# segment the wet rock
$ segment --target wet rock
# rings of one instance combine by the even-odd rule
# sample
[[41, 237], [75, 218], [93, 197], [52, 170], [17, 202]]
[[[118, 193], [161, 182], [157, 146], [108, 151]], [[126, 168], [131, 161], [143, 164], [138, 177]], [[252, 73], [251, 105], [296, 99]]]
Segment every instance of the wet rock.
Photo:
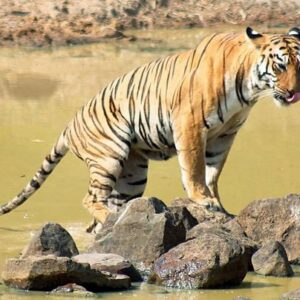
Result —
[[117, 221], [110, 230], [106, 229], [104, 235], [100, 232], [96, 237], [94, 244], [89, 248], [89, 252], [108, 253], [115, 253], [120, 255], [132, 262], [140, 270], [146, 271], [151, 267], [154, 260], [167, 251], [176, 245], [184, 241], [186, 236], [186, 231], [183, 220], [181, 220], [172, 213], [162, 201], [155, 198], [138, 198], [130, 202]]
[[58, 287], [51, 291], [51, 293], [58, 294], [69, 294], [71, 293], [75, 295], [86, 297], [95, 297], [95, 293], [89, 291], [85, 288], [84, 287], [73, 283], [71, 283], [61, 286]]
[[287, 255], [285, 250], [283, 246], [279, 242], [275, 241], [269, 241], [260, 248], [252, 257], [252, 263], [255, 272], [261, 275], [265, 275], [285, 277], [293, 275], [293, 271], [288, 261]]
[[124, 275], [117, 275], [107, 274], [93, 269], [87, 264], [78, 263], [66, 257], [58, 257], [51, 255], [46, 256], [34, 257], [31, 256], [25, 259], [9, 259], [6, 263], [2, 276], [3, 281], [7, 286], [20, 289], [29, 290], [42, 290], [49, 291], [59, 286], [71, 283], [75, 283], [84, 287], [90, 291], [101, 291], [109, 289], [127, 289], [130, 285], [130, 278]]
[[190, 289], [219, 287], [225, 285], [236, 285], [241, 283], [247, 272], [248, 264], [248, 255], [243, 247], [238, 240], [234, 238], [231, 234], [224, 232], [219, 232], [208, 230], [202, 230], [201, 235], [196, 238], [192, 239], [173, 248], [156, 260], [154, 264], [154, 275], [155, 281], [171, 287]]
[[266, 241], [274, 240], [280, 242], [284, 247], [287, 253], [289, 261], [296, 264], [300, 264], [300, 195], [288, 195], [287, 197], [282, 198], [259, 200], [252, 202], [244, 209], [241, 212], [237, 218], [237, 220], [249, 238], [261, 244], [268, 242]]
[[116, 254], [90, 253], [80, 254], [72, 258], [75, 261], [79, 263], [87, 263], [94, 269], [101, 271], [106, 271], [112, 273], [121, 274], [129, 276], [132, 282], [140, 281], [143, 279], [139, 273], [129, 261], [125, 260], [122, 256]]
[[294, 290], [290, 292], [288, 292], [282, 295], [280, 299], [281, 300], [300, 300], [300, 289], [295, 289], [297, 290]]
[[60, 225], [55, 223], [46, 223], [42, 228], [37, 231], [26, 248], [22, 252], [21, 258], [25, 258], [29, 256], [38, 256], [52, 254], [57, 256], [66, 257], [71, 257], [75, 255], [79, 254], [78, 250], [74, 241], [70, 234]]
[[172, 201], [170, 207], [185, 207], [195, 219], [196, 219], [198, 223], [207, 222], [222, 224], [227, 222], [233, 218], [233, 217], [226, 214], [222, 212], [214, 211], [210, 211], [206, 209], [202, 206], [189, 199], [185, 198], [177, 198]]

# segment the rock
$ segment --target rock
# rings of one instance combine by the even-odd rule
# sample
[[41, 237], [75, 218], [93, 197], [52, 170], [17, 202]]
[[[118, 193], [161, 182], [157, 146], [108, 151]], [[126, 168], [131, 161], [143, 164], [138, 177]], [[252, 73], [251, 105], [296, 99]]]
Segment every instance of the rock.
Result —
[[89, 248], [89, 252], [106, 253], [115, 253], [120, 255], [132, 262], [140, 270], [148, 272], [151, 267], [154, 260], [167, 251], [178, 244], [185, 241], [186, 233], [183, 220], [170, 211], [162, 201], [155, 198], [139, 198], [131, 201], [113, 226], [110, 231], [106, 229], [104, 235], [100, 232], [96, 237], [94, 244]]
[[71, 257], [75, 255], [79, 254], [78, 250], [74, 241], [70, 234], [60, 225], [55, 223], [47, 223], [40, 229], [36, 233], [26, 248], [22, 252], [21, 258], [25, 258], [29, 256], [38, 256], [51, 254], [62, 257]]
[[235, 300], [250, 300], [252, 299], [248, 297], [238, 296], [232, 299]]
[[282, 295], [280, 299], [281, 300], [300, 300], [300, 289], [295, 289], [297, 290], [294, 290], [290, 292], [288, 292]]
[[95, 293], [88, 291], [84, 287], [73, 283], [71, 283], [61, 286], [58, 287], [51, 291], [51, 293], [60, 294], [67, 294], [71, 293], [79, 296], [90, 297], [95, 297]]
[[285, 250], [283, 246], [279, 242], [275, 241], [269, 241], [252, 256], [252, 263], [255, 272], [261, 275], [267, 275], [275, 276], [284, 277], [293, 275], [293, 271], [288, 261], [287, 255]]
[[170, 207], [169, 208], [170, 212], [173, 213], [177, 223], [178, 223], [182, 222], [186, 230], [187, 231], [188, 231], [196, 225], [198, 224], [198, 222], [196, 218], [194, 218], [187, 208], [182, 206], [172, 206]]
[[220, 232], [208, 230], [202, 230], [201, 235], [196, 238], [192, 239], [173, 248], [156, 260], [154, 264], [154, 274], [151, 279], [170, 287], [190, 289], [205, 288], [213, 288], [225, 285], [236, 285], [241, 283], [247, 272], [248, 262], [248, 255], [239, 241], [230, 234], [224, 231]]
[[199, 237], [203, 234], [208, 233], [217, 234], [215, 235], [220, 235], [224, 234], [229, 235], [233, 238], [237, 239], [245, 248], [251, 250], [250, 252], [255, 253], [258, 249], [258, 245], [253, 241], [246, 236], [243, 232], [239, 232], [230, 230], [230, 224], [228, 227], [227, 223], [223, 224], [219, 224], [207, 222], [204, 222], [197, 225], [187, 232], [186, 238], [191, 239]]
[[119, 31], [114, 28], [110, 27], [103, 27], [105, 28], [101, 28], [100, 35], [98, 35], [102, 38], [109, 39], [121, 39], [126, 37], [123, 32]]
[[202, 206], [189, 199], [185, 198], [175, 198], [171, 203], [170, 208], [173, 207], [186, 207], [186, 208], [190, 213], [197, 221], [199, 223], [205, 222], [208, 221], [212, 223], [216, 223], [221, 224], [225, 223], [232, 219], [233, 217], [229, 215], [222, 212], [214, 211], [210, 211], [206, 209]]
[[250, 203], [246, 208], [242, 210], [237, 218], [237, 220], [249, 238], [261, 244], [265, 243], [270, 240], [275, 240], [281, 243], [287, 252], [288, 258], [291, 263], [300, 264], [300, 195], [288, 195], [288, 197], [282, 198], [259, 200]]
[[6, 263], [2, 276], [3, 281], [7, 286], [27, 290], [42, 290], [49, 291], [59, 286], [71, 283], [75, 283], [84, 287], [88, 290], [97, 292], [109, 289], [126, 289], [130, 287], [130, 278], [124, 275], [117, 275], [107, 274], [91, 268], [88, 264], [84, 264], [78, 263], [66, 257], [57, 257], [53, 255], [47, 255], [49, 256], [30, 257], [23, 259], [9, 259]]
[[233, 219], [227, 223], [223, 224], [219, 224], [208, 222], [204, 222], [197, 225], [190, 230], [187, 234], [187, 239], [197, 238], [206, 233], [210, 234], [221, 235], [229, 235], [239, 241], [241, 245], [245, 248], [245, 254], [247, 255], [248, 263], [248, 270], [253, 270], [251, 259], [252, 255], [258, 250], [258, 246], [255, 242], [248, 238], [246, 236], [237, 223]]
[[80, 254], [71, 258], [75, 261], [79, 263], [87, 263], [94, 269], [101, 271], [106, 271], [112, 273], [121, 274], [129, 276], [132, 282], [142, 281], [142, 277], [139, 273], [129, 261], [125, 260], [122, 256], [115, 254], [91, 253], [87, 253], [85, 254]]
[[[300, 5], [299, 1], [293, 0], [277, 2], [275, 6], [272, 1], [255, 0], [250, 2], [245, 0], [222, 1], [168, 0], [133, 0], [115, 1], [109, 0], [71, 1], [61, 1], [45, 0], [37, 2], [36, 0], [16, 1], [2, 0], [1, 4], [0, 33], [0, 45], [5, 46], [19, 45], [24, 46], [52, 46], [87, 43], [103, 41], [101, 30], [102, 26], [113, 26], [116, 22], [117, 28], [130, 29], [136, 28], [140, 29], [152, 27], [157, 28], [179, 28], [196, 26], [201, 28], [205, 27], [220, 26], [236, 24], [241, 26], [247, 25], [267, 24], [271, 27], [292, 27], [298, 22]], [[128, 36], [123, 37], [128, 40]]]

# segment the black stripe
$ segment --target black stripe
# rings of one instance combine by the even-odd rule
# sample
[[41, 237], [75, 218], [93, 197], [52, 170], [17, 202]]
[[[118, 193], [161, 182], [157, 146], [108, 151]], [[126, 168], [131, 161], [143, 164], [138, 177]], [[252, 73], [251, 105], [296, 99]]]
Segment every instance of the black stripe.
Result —
[[158, 136], [160, 142], [165, 145], [169, 147], [169, 145], [168, 141], [163, 134], [159, 129], [159, 127], [160, 126], [156, 125], [156, 129]]
[[116, 108], [115, 103], [114, 105], [114, 100], [112, 96], [112, 93], [109, 98], [109, 107], [110, 111], [115, 119], [118, 120], [118, 118], [116, 114], [117, 109]]
[[143, 185], [147, 183], [147, 178], [133, 182], [129, 182], [126, 184], [131, 185]]
[[[104, 115], [106, 119], [106, 122], [108, 126], [114, 135], [121, 141], [129, 147], [130, 147], [131, 143], [126, 139], [119, 134], [113, 127], [110, 123], [110, 120], [107, 114], [104, 103], [105, 95], [105, 90], [107, 89], [104, 89], [102, 95], [101, 102]], [[118, 129], [124, 132], [125, 131], [121, 130], [118, 126], [116, 126]]]
[[90, 173], [94, 174], [99, 175], [102, 177], [107, 178], [114, 182], [118, 181], [117, 180], [116, 177], [112, 174], [108, 173], [104, 173], [97, 171], [93, 171]]
[[140, 68], [137, 68], [132, 74], [127, 85], [127, 98], [129, 98], [129, 96], [130, 90], [134, 80], [135, 75]]
[[224, 120], [223, 113], [221, 105], [221, 101], [218, 95], [218, 107], [217, 112], [219, 120], [223, 123], [224, 123]]
[[218, 34], [214, 34], [209, 40], [203, 49], [197, 64], [196, 69], [198, 68], [205, 53], [208, 47], [211, 42], [217, 35]]
[[210, 126], [207, 121], [205, 117], [204, 110], [204, 104], [203, 97], [202, 95], [200, 102], [201, 100], [201, 106], [202, 110], [201, 108], [202, 118], [203, 122], [206, 128], [209, 129], [210, 127]]
[[30, 186], [37, 190], [38, 188], [39, 190], [40, 186], [39, 182], [33, 179], [30, 181]]
[[56, 162], [52, 160], [50, 155], [47, 155], [45, 158], [45, 159], [49, 164], [53, 164]]
[[52, 170], [48, 171], [46, 171], [42, 166], [39, 171], [39, 173], [43, 176], [49, 176], [47, 175], [51, 174]]
[[217, 152], [213, 152], [207, 151], [206, 150], [205, 155], [207, 158], [213, 158], [220, 155], [224, 153], [224, 151]]
[[228, 111], [227, 100], [226, 90], [225, 75], [226, 66], [225, 55], [225, 51], [223, 51], [223, 73], [224, 75], [222, 76], [222, 80], [223, 94], [225, 106], [226, 111]]
[[146, 164], [140, 164], [136, 166], [138, 166], [138, 167], [147, 169], [148, 167], [148, 165]]

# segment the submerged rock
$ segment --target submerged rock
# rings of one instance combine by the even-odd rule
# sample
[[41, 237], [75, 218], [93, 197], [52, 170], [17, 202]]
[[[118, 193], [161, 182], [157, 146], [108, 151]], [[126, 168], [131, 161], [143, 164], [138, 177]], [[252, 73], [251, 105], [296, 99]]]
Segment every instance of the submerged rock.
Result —
[[251, 203], [245, 208], [241, 212], [237, 218], [237, 220], [249, 238], [261, 244], [271, 240], [275, 240], [281, 243], [286, 250], [289, 261], [300, 265], [300, 196], [292, 194], [284, 198], [258, 200]]
[[288, 261], [287, 255], [285, 250], [283, 246], [278, 242], [274, 241], [271, 241], [262, 246], [252, 257], [252, 262], [255, 272], [261, 275], [279, 276], [282, 277], [291, 276], [294, 274], [292, 269]]
[[69, 294], [71, 293], [79, 296], [88, 297], [95, 297], [95, 293], [89, 291], [85, 288], [82, 286], [72, 283], [71, 283], [61, 286], [60, 286], [51, 291], [51, 293], [58, 294]]
[[155, 198], [139, 198], [131, 201], [113, 226], [108, 230], [104, 223], [104, 233], [100, 232], [96, 237], [94, 244], [90, 247], [89, 252], [108, 253], [115, 253], [120, 255], [134, 263], [139, 269], [147, 272], [151, 267], [154, 260], [167, 251], [178, 244], [185, 241], [186, 235], [186, 231], [184, 223], [188, 212], [185, 213], [185, 217], [182, 219], [168, 209], [162, 201]]
[[90, 253], [86, 253], [84, 254], [80, 254], [72, 258], [75, 261], [79, 263], [88, 263], [92, 268], [100, 271], [104, 271], [117, 274], [121, 274], [129, 276], [132, 282], [142, 281], [142, 277], [139, 273], [129, 261], [124, 259], [122, 256], [116, 254]]
[[154, 274], [150, 279], [170, 287], [189, 289], [208, 288], [219, 287], [225, 285], [236, 285], [241, 283], [247, 272], [248, 266], [249, 254], [245, 251], [245, 247], [241, 245], [239, 241], [230, 234], [224, 231], [220, 232], [212, 230], [207, 230], [203, 229], [198, 237], [190, 240], [175, 247], [170, 250], [157, 259], [154, 264]]
[[40, 229], [36, 233], [26, 248], [22, 252], [21, 258], [25, 258], [29, 256], [36, 256], [47, 255], [51, 254], [62, 257], [71, 257], [75, 255], [79, 254], [78, 250], [74, 241], [70, 234], [60, 225], [55, 223], [47, 223]]
[[300, 300], [300, 288], [295, 290], [294, 290], [286, 293], [281, 296], [280, 300]]
[[39, 290], [50, 291], [57, 287], [71, 283], [75, 283], [84, 287], [88, 290], [97, 292], [109, 289], [126, 289], [130, 287], [130, 277], [123, 275], [107, 274], [91, 268], [89, 264], [84, 264], [78, 263], [66, 257], [58, 257], [51, 255], [46, 256], [30, 257], [23, 259], [9, 259], [6, 263], [2, 276], [3, 281], [7, 286], [20, 289], [29, 290]]

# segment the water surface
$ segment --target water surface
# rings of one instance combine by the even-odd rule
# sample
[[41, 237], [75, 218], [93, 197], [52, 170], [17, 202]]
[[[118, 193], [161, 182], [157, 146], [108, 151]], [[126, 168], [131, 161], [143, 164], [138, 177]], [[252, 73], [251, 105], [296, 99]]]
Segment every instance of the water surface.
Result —
[[[162, 56], [194, 46], [207, 31], [202, 30], [142, 32], [138, 34], [146, 39], [136, 43], [114, 43], [71, 47], [52, 50], [10, 49], [0, 49], [0, 187], [1, 203], [5, 202], [18, 193], [34, 173], [62, 130], [80, 107], [92, 97], [106, 84], [118, 76], [142, 64]], [[300, 166], [299, 154], [300, 106], [296, 104], [289, 108], [278, 109], [271, 100], [261, 100], [254, 108], [247, 122], [240, 132], [232, 149], [220, 180], [220, 192], [224, 206], [232, 213], [237, 213], [251, 201], [259, 198], [281, 196], [291, 192], [300, 192], [299, 170]], [[81, 200], [86, 192], [88, 181], [88, 172], [83, 163], [69, 153], [39, 191], [25, 204], [10, 214], [0, 217], [0, 270], [6, 258], [17, 255], [32, 236], [34, 230], [47, 221], [59, 222], [71, 232], [80, 248], [84, 249], [91, 237], [84, 233], [84, 227], [90, 220], [88, 213], [81, 207]], [[100, 297], [114, 300], [134, 298], [153, 299], [230, 299], [238, 295], [248, 296], [254, 299], [276, 299], [282, 293], [300, 286], [299, 273], [293, 279], [265, 278], [249, 273], [241, 286], [235, 289], [185, 292], [165, 289], [143, 284], [128, 292], [111, 294], [107, 293]], [[146, 195], [159, 197], [167, 203], [176, 196], [185, 196], [181, 183], [176, 158], [166, 162], [151, 162], [150, 171]], [[39, 293], [16, 293], [0, 285], [0, 299], [41, 299], [45, 297]], [[45, 298], [56, 299], [53, 295]]]

